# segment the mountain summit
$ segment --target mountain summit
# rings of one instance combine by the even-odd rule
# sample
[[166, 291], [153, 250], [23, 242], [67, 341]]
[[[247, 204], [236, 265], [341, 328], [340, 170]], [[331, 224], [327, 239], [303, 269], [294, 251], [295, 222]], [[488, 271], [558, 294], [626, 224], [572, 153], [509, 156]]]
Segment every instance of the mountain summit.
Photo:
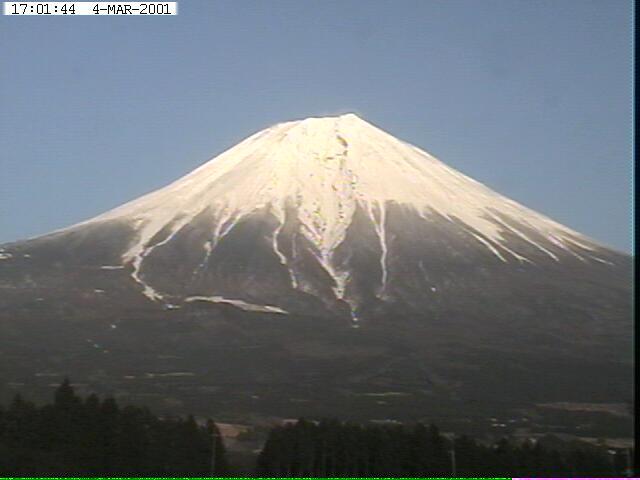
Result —
[[48, 375], [67, 375], [102, 389], [165, 399], [197, 413], [215, 407], [233, 417], [259, 412], [265, 415], [340, 415], [411, 419], [471, 403], [485, 413], [497, 408], [528, 408], [540, 401], [625, 402], [631, 395], [631, 260], [501, 195], [458, 172], [421, 149], [400, 140], [352, 114], [281, 123], [254, 134], [172, 184], [87, 221], [41, 237], [0, 246], [0, 335], [8, 346], [0, 351], [0, 364], [21, 366], [0, 374], [45, 389]]

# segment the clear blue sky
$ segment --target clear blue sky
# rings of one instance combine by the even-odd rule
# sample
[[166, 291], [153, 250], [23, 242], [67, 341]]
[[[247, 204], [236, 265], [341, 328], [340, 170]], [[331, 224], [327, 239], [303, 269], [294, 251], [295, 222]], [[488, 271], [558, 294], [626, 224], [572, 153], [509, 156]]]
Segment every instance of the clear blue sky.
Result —
[[284, 120], [352, 111], [395, 135], [429, 151], [453, 167], [496, 190], [618, 250], [631, 251], [631, 105], [632, 3], [624, 0], [595, 1], [355, 0], [180, 0], [178, 17], [0, 17], [0, 242], [36, 235], [81, 221], [170, 182], [259, 129]]

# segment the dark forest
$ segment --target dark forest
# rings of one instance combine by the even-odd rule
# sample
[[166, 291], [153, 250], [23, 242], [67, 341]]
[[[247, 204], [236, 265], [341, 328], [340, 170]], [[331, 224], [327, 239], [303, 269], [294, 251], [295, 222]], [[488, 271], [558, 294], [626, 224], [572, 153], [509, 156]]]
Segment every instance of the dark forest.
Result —
[[196, 421], [194, 417], [168, 417], [155, 415], [145, 408], [133, 406], [120, 406], [113, 398], [99, 399], [95, 394], [82, 399], [75, 392], [67, 379], [55, 390], [53, 404], [37, 406], [19, 395], [6, 407], [0, 405], [0, 476], [218, 476], [243, 475], [287, 477], [381, 477], [469, 476], [508, 477], [541, 476], [624, 476], [627, 465], [627, 452], [607, 450], [583, 443], [569, 443], [558, 440], [514, 442], [505, 438], [489, 446], [466, 436], [446, 437], [433, 425], [394, 426], [371, 424], [353, 424], [332, 420], [312, 421], [301, 419], [296, 423], [272, 428], [251, 472], [241, 471], [229, 464], [222, 437], [213, 420]]

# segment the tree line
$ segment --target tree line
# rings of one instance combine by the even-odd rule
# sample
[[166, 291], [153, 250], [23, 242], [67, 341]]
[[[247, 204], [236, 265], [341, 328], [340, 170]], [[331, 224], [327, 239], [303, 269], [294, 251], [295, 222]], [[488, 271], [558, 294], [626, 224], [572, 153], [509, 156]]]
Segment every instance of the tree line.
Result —
[[612, 456], [605, 450], [585, 444], [579, 446], [561, 442], [558, 449], [546, 447], [540, 442], [527, 441], [516, 444], [504, 439], [493, 445], [484, 445], [464, 435], [451, 440], [442, 435], [435, 425], [425, 426], [420, 424], [410, 427], [401, 426], [363, 425], [344, 423], [334, 420], [315, 422], [301, 420], [296, 423], [272, 429], [257, 462], [257, 476], [346, 477], [437, 477], [450, 476], [473, 477], [533, 477], [556, 476], [562, 477], [623, 476], [626, 463], [622, 451]]
[[[626, 475], [627, 452], [609, 453], [604, 449], [589, 445], [559, 441], [515, 442], [504, 439], [489, 446], [466, 436], [451, 438], [444, 436], [436, 426], [419, 424], [411, 426], [345, 423], [337, 420], [309, 421], [302, 419], [295, 423], [272, 428], [256, 461], [255, 476], [280, 477], [444, 477], [448, 476], [471, 477], [613, 477]], [[231, 473], [221, 435], [213, 421], [198, 424], [193, 417], [160, 417], [143, 408], [131, 406], [122, 407], [112, 398], [100, 399], [94, 394], [83, 399], [76, 394], [67, 379], [56, 389], [52, 405], [37, 406], [17, 395], [7, 408], [0, 406], [0, 476], [10, 477], [33, 476], [154, 476], [159, 477], [226, 476]]]
[[[192, 416], [184, 418], [165, 418], [154, 415], [145, 408], [130, 406], [121, 407], [113, 398], [99, 399], [95, 394], [83, 399], [75, 394], [67, 379], [55, 392], [53, 403], [39, 407], [17, 395], [6, 409], [0, 406], [0, 476], [179, 476], [210, 476], [214, 472], [217, 477], [227, 473], [227, 463], [223, 444], [215, 424], [211, 421], [199, 426]], [[215, 457], [211, 456], [215, 444]]]

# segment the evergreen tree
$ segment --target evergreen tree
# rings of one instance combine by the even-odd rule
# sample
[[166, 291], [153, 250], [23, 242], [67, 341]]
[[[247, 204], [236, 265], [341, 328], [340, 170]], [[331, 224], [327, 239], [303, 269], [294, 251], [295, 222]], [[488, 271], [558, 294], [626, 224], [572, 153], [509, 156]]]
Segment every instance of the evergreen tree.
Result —
[[225, 447], [219, 430], [215, 423], [209, 418], [206, 423], [206, 438], [204, 442], [209, 444], [208, 448], [205, 449], [205, 455], [209, 464], [209, 468], [203, 476], [224, 476], [228, 474], [229, 470], [229, 466], [227, 460]]
[[83, 400], [75, 394], [69, 380], [65, 380], [55, 392], [53, 403], [39, 408], [17, 395], [7, 409], [0, 407], [0, 476], [207, 476], [211, 471], [211, 428], [216, 434], [217, 476], [227, 469], [223, 440], [212, 422], [210, 426], [199, 426], [193, 417], [170, 419], [158, 418], [145, 409], [131, 406], [120, 408], [114, 399], [109, 398], [101, 402], [94, 394]]
[[369, 425], [363, 426], [329, 420], [322, 421], [318, 424], [300, 419], [297, 424], [277, 427], [271, 430], [258, 459], [256, 474], [263, 476], [291, 476], [350, 477], [354, 476], [383, 477], [446, 477], [452, 474], [452, 459], [449, 452], [454, 449], [457, 467], [456, 474], [462, 476], [554, 476], [560, 474], [568, 476], [571, 471], [587, 476], [613, 471], [613, 463], [601, 449], [592, 450], [582, 445], [565, 445], [566, 451], [562, 453], [529, 440], [517, 445], [503, 439], [493, 446], [482, 445], [468, 436], [458, 437], [453, 444], [446, 440], [434, 425], [428, 427], [417, 425], [411, 428]]
[[81, 400], [75, 393], [69, 379], [65, 378], [60, 386], [56, 390], [54, 396], [54, 405], [57, 410], [67, 412], [72, 412], [79, 407]]

